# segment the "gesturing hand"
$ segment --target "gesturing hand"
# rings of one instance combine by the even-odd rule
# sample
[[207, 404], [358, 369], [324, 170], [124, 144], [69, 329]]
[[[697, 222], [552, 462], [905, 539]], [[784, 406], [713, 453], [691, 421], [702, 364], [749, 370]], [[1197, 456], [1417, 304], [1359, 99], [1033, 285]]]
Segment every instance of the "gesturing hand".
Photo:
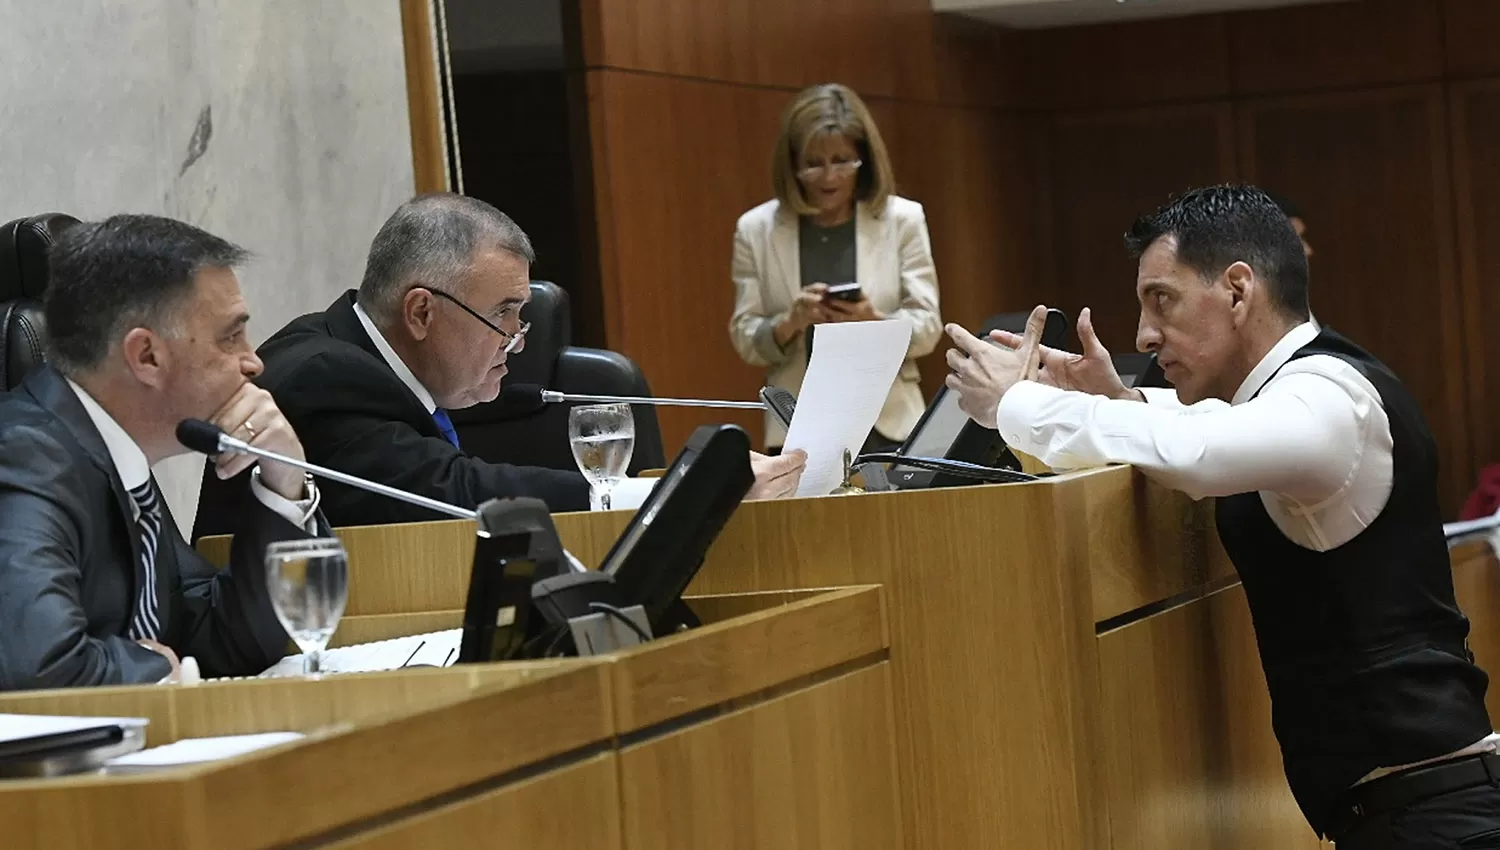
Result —
[[[1077, 391], [1119, 399], [1139, 399], [1138, 393], [1125, 387], [1116, 370], [1109, 352], [1100, 341], [1092, 325], [1090, 309], [1084, 308], [1078, 317], [1076, 328], [1083, 350], [1082, 354], [1074, 354], [1046, 347], [1041, 348], [1040, 382], [1060, 389]], [[1022, 343], [1022, 336], [999, 330], [990, 333], [990, 339], [1005, 347], [1014, 349]]]
[[947, 360], [952, 372], [946, 379], [947, 387], [960, 395], [959, 407], [977, 423], [988, 428], [995, 428], [998, 403], [1008, 390], [1022, 380], [1037, 380], [1041, 354], [1040, 338], [1046, 322], [1046, 308], [1038, 305], [1029, 316], [1024, 334], [1015, 347], [1004, 347], [980, 340], [957, 325], [949, 324], [946, 329], [956, 348], [947, 351]]

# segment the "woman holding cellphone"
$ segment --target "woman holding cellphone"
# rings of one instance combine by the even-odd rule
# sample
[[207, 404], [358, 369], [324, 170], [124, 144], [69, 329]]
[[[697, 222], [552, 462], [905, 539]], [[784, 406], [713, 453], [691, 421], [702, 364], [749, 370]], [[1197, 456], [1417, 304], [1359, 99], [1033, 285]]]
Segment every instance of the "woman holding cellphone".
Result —
[[[866, 451], [894, 448], [904, 441], [925, 409], [915, 359], [933, 351], [942, 333], [937, 281], [922, 205], [894, 194], [892, 168], [884, 143], [864, 103], [850, 88], [837, 84], [823, 84], [800, 92], [784, 111], [772, 161], [773, 198], [741, 215], [736, 226], [732, 271], [737, 297], [728, 332], [737, 353], [749, 364], [768, 367], [767, 384], [798, 393], [805, 373], [817, 324], [905, 318], [914, 330], [904, 361], [866, 446]], [[780, 448], [786, 433], [768, 414], [765, 443], [773, 450]]]

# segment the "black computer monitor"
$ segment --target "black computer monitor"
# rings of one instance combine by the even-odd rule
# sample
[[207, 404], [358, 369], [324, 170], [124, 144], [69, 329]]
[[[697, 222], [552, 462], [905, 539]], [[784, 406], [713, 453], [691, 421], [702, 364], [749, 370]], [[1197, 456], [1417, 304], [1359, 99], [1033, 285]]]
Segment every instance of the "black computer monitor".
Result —
[[642, 605], [656, 637], [699, 624], [680, 597], [702, 564], [706, 553], [753, 484], [754, 476], [749, 463], [750, 439], [744, 430], [736, 426], [724, 424], [699, 426], [598, 567], [613, 578], [622, 606]]
[[[1008, 449], [998, 433], [974, 423], [959, 407], [960, 397], [945, 386], [938, 391], [898, 453], [908, 457], [938, 458], [1019, 471], [1020, 463]], [[916, 489], [974, 484], [976, 480], [945, 473], [893, 464], [887, 475], [889, 482], [898, 489]], [[1059, 349], [1067, 331], [1066, 315], [1054, 308], [1049, 310], [1041, 341], [1044, 346]], [[983, 329], [984, 337], [994, 328], [1022, 333], [1029, 313], [1016, 313], [990, 317]]]
[[[898, 452], [902, 456], [954, 460], [984, 466], [1020, 470], [1019, 461], [1010, 453], [998, 432], [983, 427], [972, 421], [959, 407], [960, 396], [945, 387], [941, 388]], [[893, 463], [887, 475], [890, 484], [898, 489], [919, 489], [974, 484], [975, 480], [937, 471], [913, 468]]]
[[1125, 387], [1131, 389], [1141, 387], [1171, 388], [1171, 383], [1167, 381], [1154, 353], [1126, 353], [1111, 356], [1114, 366]]

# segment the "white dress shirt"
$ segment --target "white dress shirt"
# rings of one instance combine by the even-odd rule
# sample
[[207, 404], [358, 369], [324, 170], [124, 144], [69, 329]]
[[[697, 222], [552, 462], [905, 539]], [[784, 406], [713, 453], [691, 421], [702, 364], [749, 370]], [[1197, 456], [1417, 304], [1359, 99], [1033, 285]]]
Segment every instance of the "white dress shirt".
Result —
[[1313, 551], [1327, 551], [1349, 541], [1372, 523], [1387, 503], [1392, 487], [1392, 439], [1388, 419], [1376, 388], [1353, 366], [1335, 356], [1315, 355], [1290, 361], [1293, 354], [1317, 336], [1318, 329], [1309, 322], [1289, 331], [1250, 373], [1229, 403], [1213, 399], [1184, 407], [1171, 390], [1144, 390], [1148, 404], [1060, 390], [1026, 381], [1007, 391], [997, 410], [997, 425], [1007, 444], [1056, 468], [1075, 468], [1114, 463], [1134, 464], [1153, 478], [1196, 499], [1257, 491], [1273, 521], [1291, 541]]
[[354, 311], [361, 325], [387, 364], [402, 382], [424, 406], [430, 414], [435, 413], [437, 407], [433, 396], [421, 383], [392, 347], [361, 305], [355, 302]]
[[[387, 364], [402, 382], [424, 406], [431, 415], [437, 408], [433, 395], [421, 383], [392, 347], [362, 307], [356, 301], [354, 311], [363, 328]], [[649, 494], [656, 482], [651, 479], [627, 479], [617, 483], [612, 491], [612, 501], [617, 509], [634, 508], [639, 506]], [[600, 510], [599, 493], [591, 486], [591, 509]]]
[[[147, 457], [139, 446], [108, 412], [86, 391], [69, 378], [68, 383], [78, 397], [90, 419], [100, 434], [123, 485], [128, 490], [133, 490], [146, 483], [150, 476], [150, 467]], [[258, 467], [251, 477], [251, 490], [261, 503], [293, 524], [313, 534], [317, 533], [315, 514], [318, 501], [317, 491], [309, 481], [307, 498], [294, 502], [272, 491], [260, 482]], [[140, 509], [132, 498], [128, 501], [132, 514], [132, 523], [138, 519]]]
[[[1348, 542], [1370, 525], [1387, 504], [1393, 485], [1393, 444], [1389, 422], [1376, 388], [1348, 362], [1325, 354], [1291, 360], [1292, 355], [1319, 335], [1318, 326], [1306, 322], [1287, 333], [1254, 368], [1229, 403], [1214, 399], [1184, 407], [1171, 389], [1141, 389], [1148, 403], [1110, 399], [1024, 381], [1007, 392], [997, 408], [997, 427], [1007, 444], [1056, 468], [1076, 468], [1113, 463], [1132, 463], [1155, 480], [1198, 499], [1257, 491], [1272, 520], [1289, 540], [1312, 551], [1327, 551]], [[1492, 734], [1461, 750], [1418, 764], [1500, 749], [1500, 735]], [[1415, 765], [1381, 767], [1362, 778], [1360, 782]]]

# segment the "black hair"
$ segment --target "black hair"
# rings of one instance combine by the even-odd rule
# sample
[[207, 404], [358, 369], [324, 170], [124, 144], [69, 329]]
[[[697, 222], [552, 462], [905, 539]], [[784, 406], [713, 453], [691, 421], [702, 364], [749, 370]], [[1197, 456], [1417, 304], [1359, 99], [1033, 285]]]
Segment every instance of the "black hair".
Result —
[[113, 216], [101, 221], [76, 224], [63, 233], [49, 256], [50, 275], [43, 306], [48, 329], [48, 358], [61, 372], [72, 375], [98, 367], [115, 341], [133, 327], [148, 327], [166, 334], [176, 317], [171, 313], [192, 290], [197, 273], [204, 268], [230, 269], [245, 262], [250, 255], [244, 249], [192, 225], [160, 216], [134, 214]]
[[1301, 241], [1281, 207], [1267, 193], [1248, 185], [1223, 185], [1191, 190], [1173, 199], [1161, 209], [1136, 221], [1125, 237], [1127, 248], [1137, 259], [1159, 238], [1175, 238], [1177, 259], [1210, 281], [1235, 262], [1244, 261], [1267, 286], [1273, 302], [1287, 315], [1305, 320], [1308, 316], [1308, 265]]

